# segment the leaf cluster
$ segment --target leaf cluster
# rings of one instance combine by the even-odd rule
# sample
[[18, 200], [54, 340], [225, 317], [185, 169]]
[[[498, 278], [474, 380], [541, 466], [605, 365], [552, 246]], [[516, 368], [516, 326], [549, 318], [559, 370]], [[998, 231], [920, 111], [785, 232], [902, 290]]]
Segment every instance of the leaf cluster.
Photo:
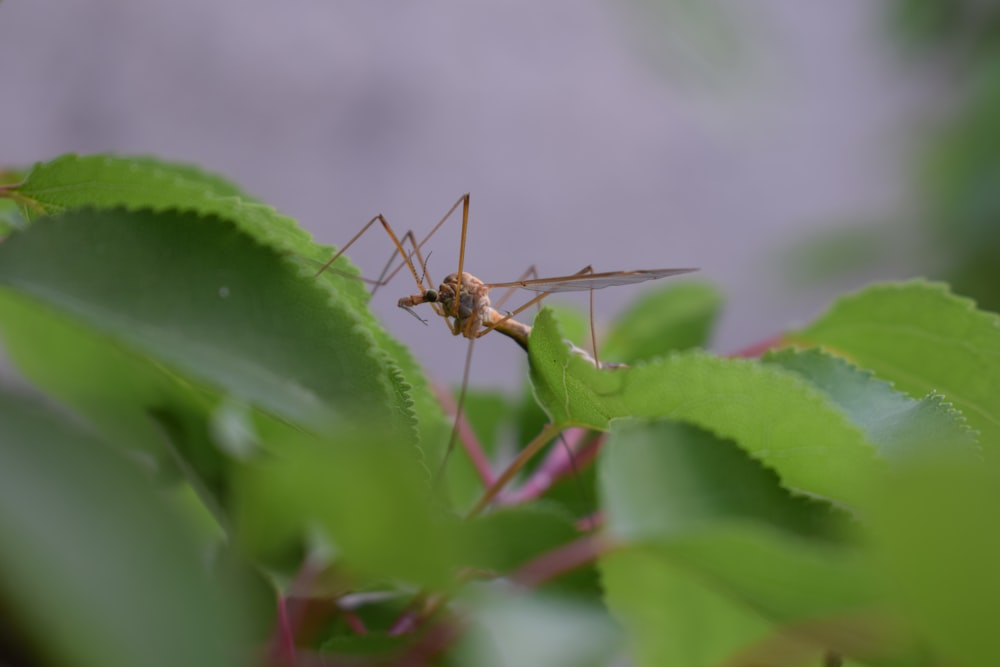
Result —
[[9, 232], [0, 247], [0, 331], [7, 356], [33, 389], [0, 392], [0, 605], [13, 620], [6, 643], [23, 658], [69, 665], [353, 664], [602, 665], [627, 657], [640, 665], [1000, 665], [988, 628], [1000, 609], [994, 566], [999, 558], [1000, 329], [997, 318], [938, 284], [921, 281], [876, 285], [840, 299], [811, 324], [775, 338], [762, 358], [714, 356], [702, 350], [722, 304], [706, 283], [683, 283], [645, 296], [609, 331], [604, 357], [630, 365], [598, 368], [567, 341], [549, 308], [537, 315], [529, 343], [530, 391], [518, 398], [472, 393], [465, 414], [490, 466], [503, 467], [525, 450], [550, 449], [492, 485], [460, 451], [437, 479], [452, 428], [416, 361], [371, 315], [358, 271], [342, 256], [330, 272], [315, 272], [335, 250], [315, 244], [297, 224], [215, 174], [150, 158], [68, 155], [36, 166], [0, 190]]

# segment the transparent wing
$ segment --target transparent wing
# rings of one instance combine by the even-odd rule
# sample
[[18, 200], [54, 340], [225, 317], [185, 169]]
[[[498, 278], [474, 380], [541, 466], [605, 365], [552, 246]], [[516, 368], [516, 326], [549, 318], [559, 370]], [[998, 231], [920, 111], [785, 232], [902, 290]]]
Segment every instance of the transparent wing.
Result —
[[695, 271], [695, 268], [671, 268], [665, 269], [622, 271], [582, 274], [499, 283], [488, 284], [488, 288], [509, 287], [517, 287], [539, 292], [559, 292], [578, 291], [603, 288], [637, 283]]

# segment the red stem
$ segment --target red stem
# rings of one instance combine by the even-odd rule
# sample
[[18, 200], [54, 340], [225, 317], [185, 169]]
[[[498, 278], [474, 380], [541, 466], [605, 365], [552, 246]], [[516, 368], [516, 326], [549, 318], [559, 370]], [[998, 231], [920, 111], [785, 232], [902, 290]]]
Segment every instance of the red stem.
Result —
[[577, 474], [592, 462], [604, 441], [603, 435], [587, 440], [591, 432], [581, 428], [573, 428], [563, 433], [565, 445], [553, 446], [542, 463], [538, 466], [529, 479], [518, 489], [501, 497], [501, 504], [512, 505], [527, 502], [540, 496], [559, 480]]
[[345, 621], [349, 628], [356, 634], [360, 636], [367, 635], [368, 633], [366, 626], [362, 620], [354, 610], [345, 610], [342, 612]]
[[[496, 477], [480, 443], [464, 414], [457, 415], [459, 434], [459, 438], [479, 477], [485, 487], [490, 487], [495, 483]], [[456, 409], [455, 401], [448, 390], [433, 384], [433, 390], [437, 399], [447, 413], [454, 413]]]
[[756, 358], [761, 356], [770, 349], [780, 347], [787, 343], [784, 334], [779, 334], [753, 344], [734, 353], [729, 355], [730, 357], [751, 358]]
[[552, 550], [527, 563], [512, 574], [511, 579], [524, 586], [535, 587], [553, 578], [589, 563], [615, 546], [604, 535], [590, 534]]
[[275, 635], [272, 640], [272, 648], [270, 652], [272, 659], [268, 661], [281, 665], [295, 665], [296, 661], [294, 632], [288, 610], [288, 601], [286, 597], [278, 593], [276, 602], [277, 618], [277, 626], [275, 630]]

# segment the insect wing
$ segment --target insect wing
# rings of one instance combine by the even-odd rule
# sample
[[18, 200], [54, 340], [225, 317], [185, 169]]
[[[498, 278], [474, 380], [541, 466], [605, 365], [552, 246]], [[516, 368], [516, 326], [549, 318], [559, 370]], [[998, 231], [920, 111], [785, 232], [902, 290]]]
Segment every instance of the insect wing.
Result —
[[600, 289], [613, 286], [627, 285], [690, 272], [698, 270], [693, 268], [672, 268], [666, 269], [621, 271], [575, 275], [490, 284], [489, 288], [506, 287], [518, 287], [539, 292], [559, 292], [580, 291], [592, 289]]

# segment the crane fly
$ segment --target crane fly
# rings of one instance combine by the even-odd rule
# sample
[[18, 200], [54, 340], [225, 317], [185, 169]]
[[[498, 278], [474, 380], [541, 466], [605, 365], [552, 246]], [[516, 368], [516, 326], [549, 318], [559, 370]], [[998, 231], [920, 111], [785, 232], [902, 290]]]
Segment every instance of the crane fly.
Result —
[[[472, 341], [485, 335], [494, 329], [510, 338], [527, 351], [531, 327], [515, 319], [517, 315], [553, 293], [594, 290], [615, 286], [628, 285], [695, 271], [695, 268], [676, 268], [616, 271], [595, 273], [589, 265], [576, 274], [543, 278], [525, 278], [507, 282], [487, 283], [463, 270], [468, 223], [469, 194], [464, 194], [451, 208], [424, 239], [418, 243], [410, 230], [401, 239], [381, 213], [373, 218], [316, 273], [322, 273], [377, 221], [392, 239], [395, 250], [386, 268], [390, 266], [398, 253], [404, 261], [392, 271], [385, 270], [379, 280], [365, 280], [377, 288], [388, 283], [404, 266], [408, 268], [420, 293], [400, 298], [397, 305], [426, 323], [412, 308], [427, 302], [444, 319], [453, 335], [460, 335]], [[461, 203], [463, 209], [458, 271], [447, 276], [437, 289], [433, 288], [421, 250], [430, 237], [447, 221]], [[514, 289], [524, 289], [540, 293], [513, 311], [502, 314], [492, 304], [488, 293], [494, 288], [507, 288], [503, 302]], [[407, 252], [404, 246], [407, 240], [413, 249]], [[414, 256], [421, 269], [418, 274]]]
[[[495, 329], [510, 338], [527, 351], [531, 327], [513, 318], [520, 312], [553, 293], [600, 289], [612, 286], [633, 284], [689, 272], [695, 269], [680, 268], [593, 273], [589, 266], [578, 274], [495, 283], [486, 283], [466, 272], [448, 275], [437, 290], [427, 289], [423, 293], [400, 298], [398, 306], [413, 313], [412, 308], [423, 303], [439, 304], [438, 314], [444, 317], [454, 335], [460, 334], [469, 339], [476, 339]], [[488, 294], [494, 288], [520, 288], [542, 293], [514, 311], [504, 315], [493, 307]]]
[[[468, 226], [469, 193], [458, 200], [421, 241], [417, 242], [412, 230], [399, 237], [386, 219], [380, 214], [371, 219], [328, 261], [317, 271], [318, 275], [331, 268], [335, 261], [378, 221], [392, 240], [395, 249], [378, 280], [360, 279], [374, 286], [372, 293], [389, 282], [405, 265], [418, 286], [418, 293], [400, 298], [397, 304], [422, 322], [427, 323], [413, 308], [422, 304], [429, 304], [436, 314], [443, 318], [452, 334], [470, 339], [451, 435], [436, 477], [440, 478], [453, 449], [458, 432], [468, 384], [474, 342], [494, 329], [515, 341], [523, 350], [528, 351], [531, 327], [515, 319], [518, 314], [543, 300], [552, 293], [590, 290], [592, 300], [593, 290], [614, 286], [628, 285], [694, 271], [694, 268], [675, 268], [597, 272], [588, 266], [575, 274], [539, 279], [532, 267], [516, 281], [488, 283], [463, 270]], [[422, 253], [423, 246], [461, 205], [463, 210], [458, 270], [445, 278], [436, 290], [428, 274], [427, 263]], [[482, 479], [488, 488], [474, 512], [479, 511], [517, 471], [510, 468], [495, 481], [485, 461], [476, 460], [476, 465]], [[518, 288], [539, 293], [511, 312], [502, 313], [490, 302], [489, 291], [496, 288], [507, 288], [506, 292], [497, 303], [498, 307]], [[596, 342], [594, 358], [574, 345], [573, 352], [587, 359], [597, 367], [619, 366], [601, 364], [596, 358]], [[397, 254], [402, 257], [402, 262], [390, 271]], [[591, 300], [591, 333], [593, 337], [593, 309]]]

